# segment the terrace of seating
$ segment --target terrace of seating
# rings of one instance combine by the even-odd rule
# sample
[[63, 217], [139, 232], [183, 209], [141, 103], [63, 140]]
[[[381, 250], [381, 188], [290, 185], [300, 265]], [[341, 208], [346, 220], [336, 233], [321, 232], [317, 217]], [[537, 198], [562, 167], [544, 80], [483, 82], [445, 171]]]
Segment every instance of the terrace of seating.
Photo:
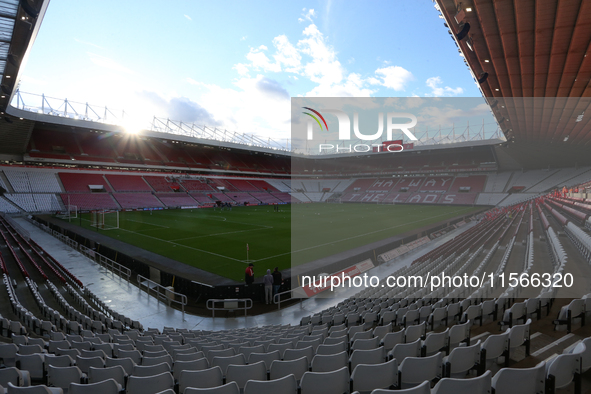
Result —
[[29, 144], [28, 151], [35, 150], [44, 153], [59, 155], [55, 158], [65, 158], [70, 159], [69, 155], [78, 155], [81, 153], [75, 138], [75, 133], [64, 131], [58, 131], [52, 130], [34, 129]]
[[151, 193], [113, 193], [113, 197], [116, 199], [120, 206], [124, 209], [147, 208], [163, 207], [162, 203]]
[[215, 182], [209, 183], [204, 182], [200, 180], [182, 179], [181, 183], [184, 189], [188, 191], [214, 191], [217, 184]]
[[[160, 322], [161, 329], [134, 330], [124, 326], [116, 331], [105, 328], [69, 334], [77, 337], [64, 337], [79, 354], [77, 366], [91, 372], [84, 357], [102, 358], [101, 370], [109, 362], [129, 356], [138, 367], [131, 363], [126, 389], [129, 394], [144, 393], [147, 388], [134, 388], [136, 376], [145, 371], [152, 384], [191, 386], [182, 377], [182, 359], [207, 360], [207, 365], [195, 369], [220, 366], [216, 386], [228, 383], [234, 387], [232, 393], [264, 393], [264, 385], [250, 390], [248, 380], [254, 378], [272, 385], [270, 392], [288, 392], [277, 388], [277, 378], [295, 373], [293, 393], [300, 382], [301, 394], [316, 393], [306, 381], [313, 378], [326, 394], [383, 388], [427, 387], [426, 393], [443, 393], [442, 386], [454, 384], [450, 392], [484, 394], [495, 388], [497, 394], [513, 392], [502, 384], [519, 382], [524, 387], [539, 387], [533, 392], [547, 392], [557, 387], [586, 391], [590, 387], [585, 368], [561, 361], [576, 357], [580, 365], [588, 355], [585, 338], [591, 333], [584, 325], [578, 308], [558, 298], [559, 294], [547, 294], [543, 291], [537, 296], [521, 302], [508, 287], [499, 298], [487, 298], [487, 286], [465, 294], [445, 287], [430, 293], [420, 288], [382, 288], [352, 289], [336, 300], [315, 300], [261, 318], [200, 319], [196, 331], [197, 320], [164, 310], [158, 312], [158, 321], [145, 307], [146, 302], [125, 303], [124, 299], [143, 299], [134, 294], [129, 295], [119, 281], [99, 281], [93, 273], [93, 289], [100, 289], [131, 312], [141, 309], [148, 319]], [[509, 222], [503, 214], [448, 237], [430, 251], [429, 257], [409, 266], [403, 263], [380, 271], [382, 280], [388, 276], [436, 274], [444, 269], [460, 274], [493, 269], [510, 270], [519, 263], [526, 273], [542, 268], [528, 265], [528, 254], [517, 253], [510, 245], [526, 234], [538, 232], [541, 228], [525, 224], [531, 210], [520, 211], [516, 208], [517, 215]], [[574, 313], [567, 315], [571, 333], [549, 331], [548, 326], [562, 311], [562, 305]], [[18, 353], [28, 351], [28, 341], [34, 344], [35, 332], [24, 338], [18, 333], [13, 339]], [[109, 350], [104, 344], [105, 339], [113, 353], [97, 356], [85, 350], [86, 346]], [[305, 313], [309, 307], [308, 316], [301, 319], [299, 326], [280, 325], [293, 320], [293, 313]], [[168, 369], [163, 372], [143, 368], [165, 360]], [[482, 251], [507, 240], [507, 248], [499, 253]], [[580, 300], [583, 315], [590, 311], [584, 298]], [[538, 365], [535, 375], [525, 369]], [[284, 376], [277, 373], [280, 366], [285, 366]], [[73, 342], [89, 342], [90, 345], [74, 345]], [[305, 360], [306, 367], [296, 367]], [[513, 379], [501, 376], [516, 374]], [[566, 374], [564, 381], [555, 378]], [[237, 371], [245, 371], [243, 379]], [[41, 379], [38, 384], [52, 382]], [[507, 251], [514, 256], [506, 259]], [[178, 324], [171, 322], [173, 314]], [[474, 387], [475, 380], [482, 386]], [[281, 323], [271, 327], [270, 322]], [[130, 344], [130, 350], [121, 347]]]
[[146, 182], [157, 192], [169, 192], [175, 188], [181, 186], [175, 181], [170, 181], [169, 177], [159, 176], [150, 176], [144, 175], [143, 177]]
[[156, 196], [165, 206], [170, 207], [195, 206], [198, 203], [186, 193], [182, 192], [178, 192], [176, 193], [157, 193]]
[[[214, 199], [213, 194], [204, 193], [192, 192], [188, 194], [193, 198], [193, 199], [199, 203], [204, 204], [210, 204], [214, 202], [212, 199], [213, 197]], [[211, 199], [209, 196], [210, 194], [212, 197]]]
[[95, 210], [106, 209], [117, 210], [121, 208], [115, 201], [111, 195], [107, 193], [72, 193], [68, 194], [61, 194], [61, 198], [65, 206], [69, 205], [76, 206], [80, 210]]
[[422, 185], [419, 190], [423, 191], [434, 192], [443, 192], [447, 191], [450, 187], [453, 181], [453, 177], [447, 176], [440, 177], [430, 177], [426, 178], [424, 183]]
[[144, 180], [141, 176], [133, 175], [112, 175], [108, 174], [104, 176], [112, 187], [114, 191], [121, 192], [149, 192], [153, 190], [150, 187]]
[[483, 189], [487, 181], [487, 175], [475, 175], [471, 176], [456, 176], [453, 183], [450, 187], [449, 192], [460, 192], [462, 188], [469, 188], [468, 192], [473, 193], [480, 193]]
[[105, 191], [113, 191], [107, 183], [102, 174], [86, 173], [70, 173], [60, 172], [59, 176], [66, 191], [67, 192], [91, 192], [89, 185], [97, 186], [102, 185]]

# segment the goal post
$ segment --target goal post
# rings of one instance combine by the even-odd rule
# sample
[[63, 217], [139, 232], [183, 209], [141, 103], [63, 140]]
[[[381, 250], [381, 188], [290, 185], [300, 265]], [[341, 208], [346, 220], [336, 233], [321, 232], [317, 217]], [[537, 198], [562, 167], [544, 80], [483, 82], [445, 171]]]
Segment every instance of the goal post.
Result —
[[68, 205], [64, 207], [66, 208], [66, 209], [60, 212], [57, 216], [59, 218], [67, 220], [70, 220], [78, 218], [78, 207], [73, 205]]
[[108, 230], [118, 229], [120, 224], [119, 211], [115, 210], [96, 210], [91, 212], [90, 221], [90, 225], [99, 229]]

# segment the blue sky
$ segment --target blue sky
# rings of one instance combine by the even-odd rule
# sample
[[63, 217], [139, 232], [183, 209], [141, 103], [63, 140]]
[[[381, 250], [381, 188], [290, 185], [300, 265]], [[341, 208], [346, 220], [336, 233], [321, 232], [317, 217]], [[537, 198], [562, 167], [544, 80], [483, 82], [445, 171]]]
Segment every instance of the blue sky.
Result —
[[126, 110], [131, 121], [143, 126], [154, 115], [280, 139], [290, 137], [290, 97], [368, 97], [446, 96], [480, 97], [480, 93], [430, 0], [316, 1], [179, 1], [52, 0], [21, 78], [22, 91]]

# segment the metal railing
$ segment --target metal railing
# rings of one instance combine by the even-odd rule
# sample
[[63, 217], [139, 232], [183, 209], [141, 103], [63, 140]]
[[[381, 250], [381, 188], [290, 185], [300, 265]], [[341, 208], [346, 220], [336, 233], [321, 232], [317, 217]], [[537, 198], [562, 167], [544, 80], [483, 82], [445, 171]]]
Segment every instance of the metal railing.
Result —
[[[242, 299], [208, 299], [206, 305], [207, 309], [212, 311], [212, 317], [215, 317], [215, 311], [225, 311], [244, 310], [245, 318], [247, 315], [247, 311], [252, 308], [253, 304], [252, 299], [248, 298]], [[223, 307], [216, 307], [216, 303], [223, 303]], [[245, 304], [241, 307], [239, 306], [240, 302], [241, 303]]]
[[128, 282], [130, 281], [131, 273], [130, 269], [118, 263], [113, 260], [106, 257], [83, 245], [79, 245], [79, 250], [82, 254], [95, 262], [101, 266], [107, 269], [116, 274], [120, 277], [124, 279]]
[[[293, 293], [293, 290], [288, 290], [283, 292], [275, 294], [273, 298], [273, 302], [278, 305], [278, 309], [282, 308], [281, 307], [281, 303], [290, 300], [295, 299], [292, 297], [290, 297], [284, 300], [281, 299], [281, 296], [285, 294], [289, 294]], [[304, 298], [305, 297], [298, 297], [300, 301], [300, 306], [302, 306], [302, 302]]]
[[[144, 285], [146, 288], [146, 294], [151, 295], [153, 290], [154, 295], [158, 300], [165, 301], [170, 305], [172, 302], [180, 304], [183, 315], [183, 322], [184, 320], [185, 307], [187, 304], [187, 296], [183, 294], [175, 292], [157, 283], [138, 274], [137, 277], [138, 288], [141, 290]], [[176, 299], [177, 295], [180, 299], [180, 301]]]

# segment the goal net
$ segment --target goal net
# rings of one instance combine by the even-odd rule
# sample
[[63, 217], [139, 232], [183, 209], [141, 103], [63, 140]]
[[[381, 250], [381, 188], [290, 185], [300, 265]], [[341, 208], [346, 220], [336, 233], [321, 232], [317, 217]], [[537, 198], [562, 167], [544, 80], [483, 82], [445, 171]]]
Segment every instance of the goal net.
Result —
[[59, 218], [69, 220], [78, 218], [78, 210], [77, 206], [72, 205], [68, 205], [64, 208], [66, 208], [66, 210], [60, 212], [57, 216]]
[[91, 226], [101, 229], [106, 230], [119, 229], [119, 211], [113, 210], [100, 210], [96, 211], [91, 211]]

